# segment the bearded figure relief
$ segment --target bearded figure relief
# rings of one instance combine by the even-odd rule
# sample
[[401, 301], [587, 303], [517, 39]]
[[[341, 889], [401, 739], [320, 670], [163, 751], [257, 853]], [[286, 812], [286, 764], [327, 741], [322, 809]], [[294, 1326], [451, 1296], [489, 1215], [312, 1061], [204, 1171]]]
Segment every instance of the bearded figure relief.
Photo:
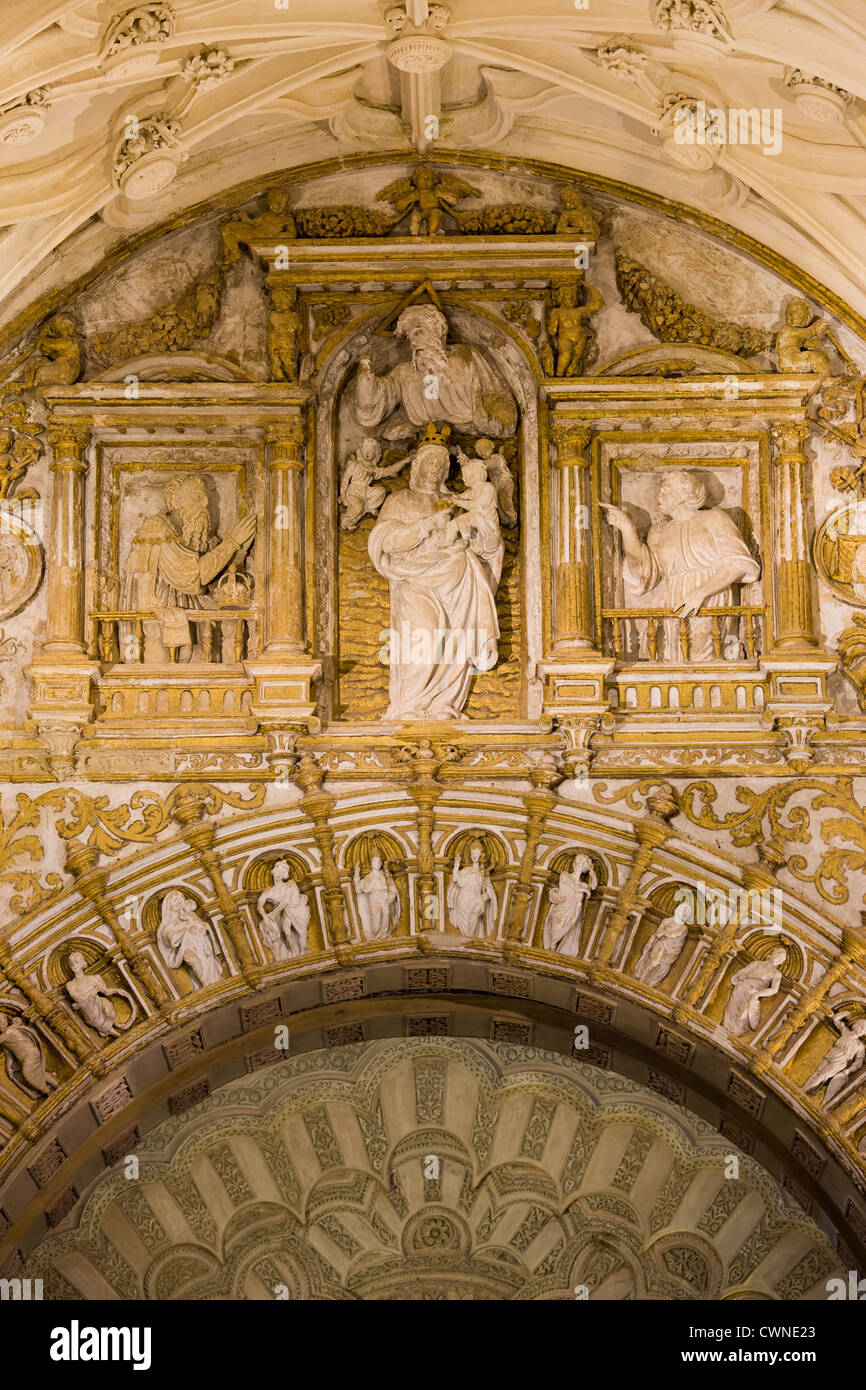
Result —
[[408, 339], [413, 353], [410, 361], [399, 364], [383, 376], [376, 375], [369, 357], [361, 358], [354, 386], [354, 410], [358, 423], [367, 430], [382, 426], [381, 435], [390, 440], [404, 439], [430, 423], [447, 421], [457, 431], [498, 439], [514, 435], [517, 423], [517, 406], [512, 393], [496, 370], [474, 346], [447, 344], [448, 326], [444, 315], [433, 305], [412, 305], [400, 313], [395, 330], [397, 335]]
[[124, 611], [153, 613], [154, 618], [144, 622], [145, 661], [166, 661], [168, 652], [175, 651], [181, 660], [188, 661], [200, 652], [197, 635], [188, 617], [191, 612], [217, 606], [209, 588], [231, 565], [234, 569], [243, 562], [256, 531], [256, 517], [250, 514], [238, 520], [224, 539], [212, 535], [208, 495], [201, 477], [192, 475], [170, 481], [165, 488], [165, 511], [144, 520], [134, 538], [121, 585], [121, 606]]

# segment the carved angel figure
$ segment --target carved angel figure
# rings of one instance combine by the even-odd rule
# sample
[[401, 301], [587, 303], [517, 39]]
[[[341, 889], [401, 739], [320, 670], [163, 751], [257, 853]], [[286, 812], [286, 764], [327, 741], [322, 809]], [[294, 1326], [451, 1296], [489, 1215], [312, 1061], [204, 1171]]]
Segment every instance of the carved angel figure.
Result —
[[772, 997], [778, 993], [782, 980], [781, 966], [785, 963], [786, 955], [784, 948], [778, 947], [771, 951], [767, 959], [755, 961], [732, 975], [732, 990], [723, 1016], [723, 1026], [734, 1036], [739, 1037], [748, 1030], [754, 1031], [760, 1024], [762, 999]]
[[69, 966], [73, 973], [71, 978], [66, 984], [66, 990], [73, 1002], [74, 1007], [80, 1012], [86, 1023], [102, 1036], [117, 1036], [121, 1028], [117, 1020], [116, 1008], [111, 1001], [111, 996], [124, 998], [131, 1008], [131, 1016], [122, 1027], [123, 1032], [130, 1027], [137, 1013], [137, 1005], [134, 999], [127, 991], [107, 987], [101, 975], [86, 975], [87, 959], [81, 952], [72, 952], [69, 957]]
[[390, 203], [397, 211], [396, 224], [409, 212], [409, 235], [443, 235], [443, 221], [446, 211], [454, 215], [454, 206], [462, 198], [480, 196], [480, 191], [454, 175], [446, 174], [437, 175], [431, 165], [421, 164], [407, 177], [397, 180], [375, 195], [378, 200]]
[[58, 1085], [57, 1081], [46, 1069], [45, 1056], [41, 1040], [35, 1031], [17, 1017], [11, 1021], [4, 1015], [0, 1014], [0, 1046], [7, 1054], [7, 1069], [11, 1078], [16, 1084], [41, 1094], [47, 1094]]
[[25, 369], [23, 380], [26, 387], [30, 388], [56, 384], [67, 385], [78, 381], [83, 365], [82, 341], [73, 318], [63, 313], [49, 318], [41, 328], [31, 351], [35, 356]]
[[273, 189], [266, 194], [266, 210], [256, 216], [243, 212], [223, 225], [221, 231], [223, 263], [229, 265], [240, 258], [240, 245], [248, 245], [251, 240], [260, 239], [279, 242], [294, 239], [297, 235], [296, 225], [290, 209], [289, 195], [285, 190]]
[[221, 952], [218, 940], [211, 926], [198, 915], [195, 902], [187, 897], [178, 889], [168, 891], [163, 900], [160, 925], [157, 935], [157, 945], [167, 965], [174, 970], [185, 964], [195, 988], [201, 989], [218, 982], [222, 978], [223, 972], [219, 959]]
[[672, 915], [665, 918], [647, 941], [634, 968], [635, 978], [650, 986], [656, 986], [662, 983], [680, 955], [688, 934], [688, 920], [692, 910], [690, 902], [686, 901], [679, 904]]
[[365, 515], [377, 513], [387, 494], [386, 488], [377, 484], [380, 479], [396, 476], [412, 456], [408, 454], [389, 466], [379, 466], [383, 451], [377, 440], [369, 436], [362, 439], [353, 454], [347, 459], [343, 469], [340, 491], [340, 500], [342, 508], [341, 527], [349, 531], [355, 530]]
[[[573, 377], [581, 374], [584, 367], [588, 345], [589, 320], [603, 305], [603, 297], [595, 288], [573, 278], [555, 289], [555, 306], [548, 315], [547, 326], [550, 337], [555, 346], [555, 374], [559, 377]], [[549, 370], [550, 360], [545, 353], [545, 370]], [[585, 302], [578, 304], [578, 288]]]
[[497, 908], [497, 899], [490, 877], [482, 859], [483, 847], [477, 840], [470, 848], [470, 863], [461, 868], [461, 855], [456, 855], [447, 895], [447, 905], [451, 921], [461, 934], [472, 937], [491, 937], [495, 931]]
[[823, 341], [831, 344], [850, 370], [855, 371], [854, 365], [826, 322], [815, 317], [808, 302], [802, 299], [795, 299], [787, 305], [785, 316], [785, 326], [777, 332], [775, 342], [777, 365], [778, 371], [788, 371], [795, 374], [814, 373], [828, 377], [832, 370], [830, 358], [819, 346]]
[[586, 901], [591, 892], [597, 887], [597, 878], [590, 859], [586, 854], [576, 855], [571, 871], [560, 872], [558, 886], [550, 890], [549, 899], [550, 905], [544, 925], [543, 943], [544, 949], [575, 957], [580, 954], [581, 931]]
[[307, 948], [307, 934], [310, 917], [310, 910], [307, 895], [303, 894], [292, 877], [287, 860], [278, 860], [272, 868], [272, 885], [260, 893], [257, 904], [263, 940], [277, 961], [305, 954]]
[[354, 874], [354, 883], [363, 933], [368, 940], [378, 940], [387, 937], [396, 925], [400, 914], [400, 904], [399, 893], [391, 873], [378, 854], [372, 854], [370, 864], [370, 871], [362, 877], [360, 867], [356, 864]]
[[819, 1065], [804, 1083], [804, 1091], [815, 1090], [827, 1082], [827, 1087], [824, 1097], [824, 1104], [828, 1105], [850, 1078], [863, 1064], [866, 1059], [866, 1045], [863, 1040], [866, 1035], [866, 1019], [856, 1019], [849, 1027], [844, 1021], [849, 1014], [845, 1011], [831, 1015], [840, 1033], [839, 1041], [832, 1045]]

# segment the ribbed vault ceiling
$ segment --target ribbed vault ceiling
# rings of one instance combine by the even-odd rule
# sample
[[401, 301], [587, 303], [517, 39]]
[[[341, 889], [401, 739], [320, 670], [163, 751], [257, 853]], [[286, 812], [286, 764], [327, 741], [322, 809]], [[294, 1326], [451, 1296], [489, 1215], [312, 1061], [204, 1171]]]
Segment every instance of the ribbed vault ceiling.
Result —
[[[866, 309], [866, 272], [861, 267], [866, 177], [866, 79], [863, 66], [866, 14], [862, 0], [683, 0], [671, 25], [669, 0], [595, 0], [585, 9], [567, 0], [453, 0], [434, 20], [451, 53], [438, 75], [402, 76], [385, 55], [401, 24], [391, 0], [280, 0], [171, 0], [161, 37], [134, 67], [110, 52], [113, 19], [129, 7], [96, 0], [34, 0], [2, 6], [0, 17], [0, 302], [8, 319], [30, 296], [95, 263], [129, 233], [155, 225], [241, 182], [311, 161], [375, 149], [411, 151], [410, 133], [431, 106], [440, 110], [437, 151], [477, 149], [507, 158], [532, 157], [560, 162], [592, 176], [617, 179], [711, 214], [784, 254], [860, 310]], [[753, 145], [727, 145], [704, 172], [684, 168], [658, 125], [667, 99], [678, 94], [719, 106], [782, 112], [783, 142], [776, 156]], [[133, 201], [120, 191], [112, 167], [126, 117], [163, 113], [179, 122], [180, 163], [174, 181], [153, 197]], [[409, 30], [429, 24], [427, 0], [409, 0]]]

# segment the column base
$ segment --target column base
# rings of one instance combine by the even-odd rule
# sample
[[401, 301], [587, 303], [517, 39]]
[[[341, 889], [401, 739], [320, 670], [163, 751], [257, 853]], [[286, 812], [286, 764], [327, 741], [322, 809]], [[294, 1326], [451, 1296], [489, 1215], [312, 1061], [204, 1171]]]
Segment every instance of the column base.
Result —
[[244, 663], [245, 670], [253, 685], [253, 696], [250, 713], [264, 729], [287, 724], [301, 725], [313, 731], [318, 726], [317, 709], [312, 687], [322, 676], [322, 663], [302, 653], [292, 656], [270, 659], [265, 655]]

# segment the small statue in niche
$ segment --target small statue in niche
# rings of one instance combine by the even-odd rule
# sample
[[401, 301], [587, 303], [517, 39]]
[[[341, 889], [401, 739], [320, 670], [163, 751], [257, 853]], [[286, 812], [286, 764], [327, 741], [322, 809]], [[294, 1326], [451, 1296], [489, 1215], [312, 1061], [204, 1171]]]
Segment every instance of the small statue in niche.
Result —
[[461, 868], [461, 855], [457, 855], [454, 862], [451, 881], [447, 891], [447, 904], [451, 922], [462, 935], [469, 937], [493, 937], [495, 930], [498, 905], [495, 891], [484, 861], [482, 844], [476, 840], [471, 846], [469, 863]]
[[87, 975], [87, 958], [81, 952], [71, 952], [68, 962], [72, 977], [65, 986], [75, 1008], [80, 1012], [86, 1023], [102, 1036], [118, 1036], [122, 1026], [118, 1024], [116, 1010], [111, 1000], [111, 996], [123, 998], [130, 1006], [131, 1016], [122, 1027], [123, 1032], [130, 1027], [137, 1013], [137, 1005], [133, 997], [125, 990], [109, 988], [100, 975]]
[[26, 355], [33, 358], [25, 368], [23, 376], [23, 387], [37, 389], [49, 385], [68, 385], [77, 382], [81, 374], [84, 359], [83, 346], [74, 318], [66, 314], [57, 314], [47, 320], [41, 328], [33, 346]]
[[398, 180], [376, 194], [377, 201], [389, 202], [398, 212], [397, 223], [409, 212], [409, 235], [415, 237], [425, 234], [432, 235], [444, 235], [443, 224], [445, 212], [455, 215], [454, 206], [464, 197], [480, 197], [480, 191], [452, 174], [436, 174], [431, 164], [423, 164], [416, 167], [409, 176]]
[[453, 522], [454, 533], [467, 541], [473, 540], [479, 553], [494, 555], [501, 549], [502, 543], [499, 525], [497, 496], [495, 486], [488, 480], [487, 469], [484, 459], [470, 458], [460, 452], [461, 476], [465, 490], [460, 494], [444, 489], [442, 494], [455, 506], [463, 510], [463, 516], [457, 516]]
[[578, 854], [575, 858], [570, 871], [563, 870], [559, 875], [558, 886], [550, 889], [549, 898], [550, 905], [544, 925], [543, 938], [544, 949], [577, 958], [580, 953], [582, 924], [587, 899], [597, 886], [598, 881], [590, 859], [586, 854]]
[[310, 917], [310, 909], [307, 895], [303, 894], [292, 877], [290, 867], [286, 860], [279, 860], [272, 867], [272, 884], [259, 895], [257, 906], [264, 943], [270, 950], [276, 961], [299, 956], [307, 952], [307, 936]]
[[340, 489], [340, 500], [343, 510], [340, 523], [343, 530], [354, 531], [366, 514], [376, 515], [387, 494], [387, 488], [373, 484], [381, 479], [396, 476], [410, 459], [412, 454], [404, 455], [396, 462], [386, 466], [379, 466], [383, 451], [377, 440], [368, 436], [363, 438], [344, 465]]
[[166, 512], [144, 519], [134, 538], [121, 584], [121, 607], [127, 611], [156, 613], [157, 622], [144, 621], [147, 659], [164, 660], [159, 651], [154, 652], [154, 627], [158, 636], [157, 648], [177, 649], [182, 660], [191, 660], [196, 645], [186, 613], [214, 606], [207, 587], [232, 563], [242, 562], [256, 532], [255, 515], [239, 518], [223, 541], [212, 538], [208, 495], [201, 477], [193, 473], [169, 482], [165, 488]]
[[647, 941], [634, 968], [634, 978], [652, 987], [660, 985], [666, 977], [679, 957], [687, 939], [691, 906], [687, 901], [679, 903], [672, 915], [665, 918]]
[[381, 377], [374, 372], [370, 358], [361, 357], [353, 389], [355, 417], [363, 429], [373, 429], [382, 424], [384, 437], [394, 441], [412, 435], [418, 427], [445, 422], [462, 432], [500, 438], [513, 435], [517, 424], [517, 406], [514, 396], [497, 371], [475, 346], [447, 344], [448, 324], [443, 313], [432, 304], [414, 304], [403, 310], [395, 324], [395, 335], [408, 338], [412, 349], [411, 361], [402, 362]]
[[222, 250], [222, 261], [227, 266], [238, 260], [241, 254], [240, 247], [256, 240], [278, 242], [295, 239], [297, 235], [296, 225], [290, 209], [290, 195], [284, 190], [272, 189], [266, 195], [266, 210], [254, 216], [244, 211], [224, 224], [221, 230]]
[[[665, 593], [661, 602], [684, 618], [690, 618], [691, 660], [695, 663], [714, 659], [712, 618], [695, 616], [700, 609], [736, 605], [735, 586], [754, 583], [762, 571], [735, 523], [722, 507], [704, 508], [707, 492], [703, 480], [685, 470], [675, 469], [665, 472], [656, 495], [659, 508], [670, 519], [652, 525], [643, 543], [631, 519], [617, 505], [601, 504], [610, 525], [620, 532], [625, 556], [623, 570], [626, 580], [641, 595], [664, 581]], [[739, 621], [734, 614], [719, 618], [722, 648], [726, 660], [740, 658]], [[675, 635], [668, 634], [668, 660], [676, 649]]]
[[[560, 377], [574, 377], [582, 374], [587, 353], [589, 318], [603, 306], [604, 301], [599, 291], [575, 277], [557, 286], [555, 290], [555, 306], [548, 315], [547, 326], [550, 337], [555, 346], [555, 376]], [[543, 365], [548, 374], [553, 360], [550, 349], [543, 354]], [[577, 301], [579, 289], [586, 301], [580, 305]]]
[[[495, 489], [499, 518], [502, 525], [510, 528], [517, 524], [517, 515], [514, 505], [514, 478], [503, 454], [495, 451], [495, 445], [492, 440], [482, 437], [475, 441], [475, 456], [485, 464], [487, 477]], [[467, 459], [467, 455], [458, 447], [457, 458], [461, 467]]]
[[821, 341], [830, 343], [852, 372], [856, 375], [856, 368], [826, 322], [815, 317], [808, 302], [802, 299], [795, 299], [787, 305], [785, 313], [785, 326], [777, 332], [775, 341], [777, 368], [780, 372], [789, 371], [795, 374], [814, 373], [823, 376], [830, 376], [832, 371], [830, 356], [819, 348]]
[[818, 1066], [804, 1083], [803, 1088], [806, 1092], [815, 1090], [828, 1083], [823, 1102], [825, 1106], [841, 1091], [846, 1083], [863, 1064], [866, 1059], [866, 1019], [857, 1019], [849, 1026], [844, 1022], [848, 1015], [848, 1010], [832, 1014], [832, 1018], [840, 1034], [839, 1040], [831, 1046]]
[[301, 316], [297, 306], [297, 288], [277, 280], [270, 280], [268, 286], [272, 306], [268, 316], [268, 330], [267, 349], [272, 379], [276, 381], [296, 381], [298, 373], [299, 340], [302, 326]]
[[212, 928], [198, 913], [194, 902], [177, 889], [168, 891], [163, 899], [160, 924], [157, 934], [157, 945], [167, 965], [173, 970], [186, 965], [194, 988], [201, 989], [219, 982], [224, 975], [219, 959], [221, 952], [218, 940]]
[[561, 191], [560, 196], [561, 211], [556, 226], [556, 235], [571, 235], [581, 240], [596, 241], [600, 230], [598, 221], [593, 211], [588, 205], [579, 189], [573, 185], [565, 185]]
[[399, 920], [400, 912], [400, 901], [399, 892], [390, 871], [379, 854], [373, 853], [370, 860], [370, 871], [362, 876], [359, 863], [355, 865], [354, 884], [363, 933], [367, 940], [379, 940], [388, 937]]
[[782, 968], [786, 959], [785, 948], [777, 947], [770, 952], [766, 960], [757, 960], [731, 975], [732, 989], [723, 1017], [723, 1026], [732, 1036], [739, 1037], [747, 1031], [754, 1031], [759, 1027], [761, 1015], [761, 999], [776, 996], [782, 983]]
[[39, 1094], [49, 1094], [58, 1084], [55, 1078], [47, 1071], [44, 1052], [41, 1040], [36, 1032], [19, 1018], [15, 1018], [11, 1021], [4, 1015], [0, 1014], [0, 1047], [7, 1052], [7, 1069], [12, 1080], [24, 1089], [29, 1089]]

